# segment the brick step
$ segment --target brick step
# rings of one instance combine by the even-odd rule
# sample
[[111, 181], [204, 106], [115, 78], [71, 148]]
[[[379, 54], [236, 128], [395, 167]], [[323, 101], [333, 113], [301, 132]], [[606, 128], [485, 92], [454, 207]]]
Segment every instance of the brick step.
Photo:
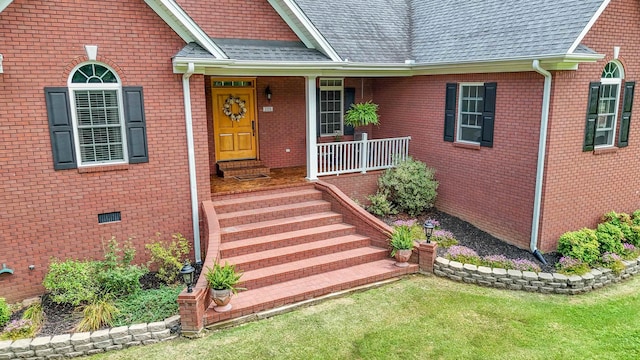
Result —
[[230, 161], [218, 162], [217, 165], [219, 170], [227, 170], [237, 168], [239, 168], [257, 166], [264, 166], [264, 164], [262, 160], [257, 160], [254, 159], [250, 160], [242, 160]]
[[340, 223], [293, 231], [280, 233], [247, 239], [221, 243], [220, 248], [220, 256], [223, 258], [238, 256], [256, 252], [311, 242], [353, 234], [355, 234], [355, 227], [344, 223]]
[[314, 200], [322, 200], [322, 192], [310, 187], [300, 187], [302, 188], [284, 189], [273, 191], [262, 191], [248, 194], [251, 196], [241, 197], [236, 197], [221, 199], [214, 198], [213, 204], [218, 215], [230, 212], [248, 210], [274, 206]]
[[308, 228], [317, 227], [340, 223], [342, 222], [342, 215], [334, 212], [322, 212], [318, 213], [287, 217], [289, 218], [272, 220], [221, 228], [221, 241], [226, 242], [247, 239], [267, 235], [271, 235], [279, 233], [300, 230]]
[[225, 178], [245, 176], [252, 175], [264, 175], [268, 176], [270, 173], [270, 169], [266, 167], [262, 166], [252, 166], [250, 167], [243, 167], [235, 168], [224, 170], [222, 170], [222, 177]]
[[286, 218], [293, 214], [298, 215], [304, 215], [322, 212], [327, 212], [331, 210], [331, 204], [323, 200], [314, 200], [311, 201], [289, 204], [231, 212], [218, 215], [219, 223], [221, 227], [228, 227], [258, 222]]
[[256, 269], [309, 258], [353, 249], [370, 245], [370, 238], [355, 234], [322, 240], [309, 243], [290, 246], [227, 258], [224, 258], [220, 261], [235, 264], [237, 269], [241, 271], [250, 271]]
[[281, 283], [241, 292], [232, 298], [231, 303], [233, 307], [231, 311], [223, 313], [218, 313], [213, 310], [213, 305], [207, 309], [204, 315], [205, 326], [218, 322], [247, 315], [322, 296], [328, 294], [392, 278], [403, 275], [417, 272], [419, 267], [415, 264], [411, 264], [406, 268], [401, 268], [394, 266], [394, 259], [384, 259], [324, 273], [288, 281]]
[[240, 286], [248, 289], [252, 289], [292, 280], [307, 276], [340, 269], [365, 263], [384, 259], [389, 256], [389, 250], [368, 246], [329, 254], [257, 269], [245, 272], [242, 277], [242, 283]]

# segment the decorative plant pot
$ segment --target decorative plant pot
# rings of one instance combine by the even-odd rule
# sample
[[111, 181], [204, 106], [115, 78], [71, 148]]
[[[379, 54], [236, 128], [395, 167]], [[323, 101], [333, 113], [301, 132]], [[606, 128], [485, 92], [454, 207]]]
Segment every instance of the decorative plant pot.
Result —
[[412, 250], [408, 249], [404, 250], [396, 250], [394, 258], [396, 259], [396, 261], [395, 265], [402, 268], [410, 266], [409, 265], [408, 260], [409, 260], [412, 254]]
[[231, 310], [232, 306], [230, 303], [232, 293], [230, 289], [225, 289], [221, 290], [211, 289], [211, 295], [213, 302], [217, 305], [213, 307], [214, 311], [219, 312], [227, 312]]

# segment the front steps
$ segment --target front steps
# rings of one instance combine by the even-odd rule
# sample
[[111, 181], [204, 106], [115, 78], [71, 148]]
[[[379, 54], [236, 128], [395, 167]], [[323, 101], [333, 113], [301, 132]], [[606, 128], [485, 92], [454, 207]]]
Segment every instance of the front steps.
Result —
[[239, 161], [235, 161], [221, 162], [217, 163], [217, 172], [219, 177], [228, 178], [234, 177], [240, 180], [256, 178], [261, 178], [259, 177], [267, 178], [270, 172], [269, 168], [265, 166], [261, 160], [243, 160]]
[[240, 286], [246, 288], [232, 299], [233, 310], [226, 313], [217, 313], [210, 307], [204, 312], [204, 326], [235, 318], [388, 279], [417, 271], [417, 265], [412, 264], [407, 268], [397, 268], [387, 249], [372, 246], [369, 238], [357, 233], [355, 226], [345, 223], [341, 214], [332, 211], [331, 204], [323, 199], [323, 193], [310, 185], [289, 188], [220, 196], [212, 200], [220, 225], [221, 242], [220, 247], [220, 263], [234, 263], [237, 269], [244, 272]]

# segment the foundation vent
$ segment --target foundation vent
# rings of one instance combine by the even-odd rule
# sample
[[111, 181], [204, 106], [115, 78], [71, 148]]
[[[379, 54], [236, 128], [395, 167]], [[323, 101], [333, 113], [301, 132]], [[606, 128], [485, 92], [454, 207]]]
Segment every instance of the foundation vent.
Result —
[[112, 213], [108, 213], [98, 214], [98, 223], [103, 224], [101, 223], [106, 223], [117, 222], [121, 221], [121, 212], [110, 212]]

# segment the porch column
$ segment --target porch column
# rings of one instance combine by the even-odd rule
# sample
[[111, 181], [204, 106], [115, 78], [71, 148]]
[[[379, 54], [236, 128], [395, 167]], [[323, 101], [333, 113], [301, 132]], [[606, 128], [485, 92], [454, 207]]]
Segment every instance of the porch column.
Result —
[[306, 128], [307, 158], [306, 162], [307, 166], [307, 180], [317, 180], [318, 159], [317, 150], [316, 116], [316, 80], [317, 76], [310, 76], [306, 77], [306, 108], [307, 109], [306, 116]]

